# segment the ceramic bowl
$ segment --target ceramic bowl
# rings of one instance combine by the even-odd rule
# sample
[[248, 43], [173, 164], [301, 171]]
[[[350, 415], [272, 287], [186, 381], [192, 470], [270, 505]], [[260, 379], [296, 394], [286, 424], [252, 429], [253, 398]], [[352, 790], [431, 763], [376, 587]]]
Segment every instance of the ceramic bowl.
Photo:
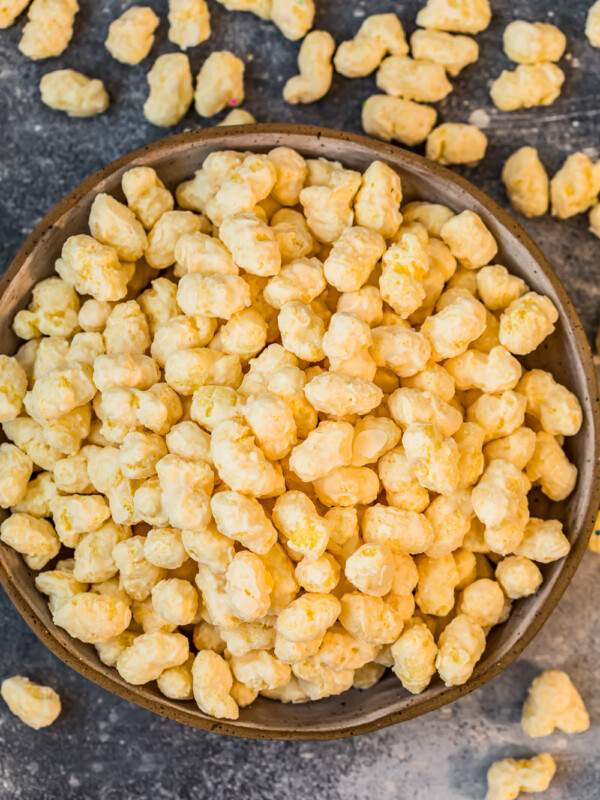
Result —
[[469, 208], [480, 215], [500, 246], [496, 261], [526, 280], [531, 288], [550, 297], [560, 312], [556, 330], [526, 363], [551, 370], [557, 379], [580, 397], [584, 422], [579, 434], [567, 441], [566, 451], [580, 472], [576, 489], [567, 501], [558, 505], [536, 500], [533, 514], [560, 517], [572, 546], [567, 558], [542, 567], [544, 581], [539, 593], [515, 603], [509, 621], [491, 631], [484, 655], [467, 684], [447, 689], [437, 677], [423, 694], [414, 696], [405, 691], [396, 677], [390, 674], [368, 691], [353, 690], [318, 702], [290, 705], [261, 698], [240, 712], [238, 721], [218, 721], [201, 713], [194, 702], [173, 702], [161, 695], [154, 684], [131, 687], [117, 673], [100, 662], [93, 647], [73, 639], [53, 624], [45, 598], [35, 590], [34, 576], [17, 553], [3, 544], [0, 548], [0, 581], [25, 620], [50, 650], [72, 668], [114, 694], [181, 723], [222, 734], [263, 739], [324, 739], [357, 735], [421, 715], [453, 701], [485, 683], [510, 664], [542, 627], [571, 579], [585, 549], [598, 504], [600, 490], [594, 476], [599, 455], [599, 402], [592, 354], [577, 313], [547, 260], [522, 228], [507, 213], [473, 185], [438, 164], [388, 144], [363, 137], [314, 127], [268, 124], [191, 131], [150, 144], [115, 161], [87, 179], [53, 208], [30, 235], [0, 283], [0, 337], [2, 353], [13, 354], [19, 344], [10, 327], [15, 313], [29, 303], [32, 286], [50, 274], [67, 236], [86, 231], [90, 205], [98, 192], [109, 192], [122, 199], [120, 184], [122, 174], [134, 165], [152, 165], [169, 188], [190, 177], [211, 151], [225, 149], [267, 151], [281, 144], [295, 149], [307, 157], [327, 157], [362, 172], [376, 158], [395, 168], [402, 178], [404, 200], [421, 199], [445, 204], [458, 212]]

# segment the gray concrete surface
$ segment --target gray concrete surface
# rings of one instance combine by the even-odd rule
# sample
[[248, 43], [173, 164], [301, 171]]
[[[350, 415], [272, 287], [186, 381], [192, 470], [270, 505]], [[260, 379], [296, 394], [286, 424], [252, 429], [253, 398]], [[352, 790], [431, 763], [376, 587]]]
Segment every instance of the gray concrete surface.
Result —
[[[0, 799], [7, 800], [98, 798], [104, 800], [221, 799], [278, 800], [472, 800], [485, 797], [485, 773], [490, 763], [500, 757], [551, 750], [560, 768], [546, 799], [598, 800], [600, 796], [600, 696], [596, 674], [600, 650], [597, 610], [600, 606], [600, 560], [589, 553], [554, 615], [527, 651], [498, 678], [462, 700], [424, 718], [354, 740], [325, 743], [260, 743], [222, 738], [186, 729], [109, 695], [66, 668], [46, 650], [25, 625], [4, 594], [0, 592], [0, 678], [20, 672], [55, 687], [62, 694], [64, 711], [57, 723], [45, 731], [32, 732], [0, 706]], [[16, 48], [23, 22], [0, 34], [0, 268], [4, 269], [36, 222], [72, 187], [105, 163], [138, 146], [169, 133], [146, 123], [140, 111], [147, 92], [145, 75], [155, 55], [174, 49], [166, 39], [166, 0], [148, 0], [163, 19], [150, 59], [131, 69], [112, 60], [102, 45], [109, 22], [132, 3], [122, 0], [82, 1], [71, 46], [60, 58], [37, 64], [22, 57]], [[481, 166], [460, 171], [502, 203], [507, 204], [499, 177], [503, 160], [518, 146], [534, 144], [551, 173], [576, 149], [597, 157], [600, 147], [599, 52], [592, 49], [582, 34], [589, 0], [554, 3], [543, 0], [492, 0], [494, 15], [491, 27], [479, 37], [482, 59], [455, 80], [455, 92], [438, 105], [441, 121], [488, 120], [489, 152]], [[330, 95], [307, 108], [286, 106], [281, 99], [282, 84], [294, 71], [299, 44], [288, 43], [272, 26], [244, 13], [229, 14], [211, 0], [213, 38], [189, 53], [194, 72], [212, 49], [231, 49], [246, 60], [247, 106], [260, 121], [293, 121], [320, 124], [360, 132], [361, 103], [376, 90], [373, 77], [351, 82], [336, 75]], [[502, 28], [513, 18], [556, 22], [568, 36], [568, 49], [562, 63], [566, 76], [562, 95], [552, 107], [506, 114], [495, 111], [487, 95], [491, 79], [510, 64], [501, 51]], [[591, 336], [600, 321], [600, 242], [589, 233], [585, 216], [560, 223], [549, 218], [522, 222], [547, 254], [569, 290]], [[526, 739], [519, 726], [520, 710], [529, 682], [538, 671], [551, 667], [566, 668], [583, 694], [596, 725], [587, 733], [572, 737], [556, 734], [540, 742]], [[45, 71], [68, 66], [103, 79], [113, 101], [107, 114], [88, 120], [72, 120], [41, 105], [37, 84]], [[329, 30], [338, 42], [351, 36], [367, 13], [396, 10], [410, 34], [420, 0], [318, 0], [317, 26]], [[191, 112], [176, 130], [208, 124]]]

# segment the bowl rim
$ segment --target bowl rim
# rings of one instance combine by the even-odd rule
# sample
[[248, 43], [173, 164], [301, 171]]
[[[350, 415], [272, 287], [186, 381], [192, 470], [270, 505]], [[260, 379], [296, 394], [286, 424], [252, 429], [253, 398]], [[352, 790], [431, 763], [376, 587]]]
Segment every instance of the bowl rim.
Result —
[[[216, 142], [225, 137], [230, 139], [250, 134], [291, 135], [349, 143], [372, 151], [375, 158], [387, 156], [405, 163], [410, 168], [424, 170], [469, 195], [485, 207], [486, 211], [528, 251], [552, 286], [563, 308], [577, 348], [592, 410], [591, 426], [593, 432], [595, 461], [600, 458], [600, 404], [596, 372], [590, 344], [573, 303], [551, 265], [530, 236], [506, 210], [466, 179], [435, 162], [397, 146], [361, 135], [317, 126], [286, 123], [259, 124], [215, 127], [192, 130], [159, 139], [136, 149], [114, 160], [92, 174], [68, 193], [44, 216], [24, 242], [0, 280], [0, 298], [4, 295], [15, 276], [43, 239], [43, 234], [108, 176], [166, 147], [174, 151], [199, 143]], [[233, 721], [219, 720], [200, 714], [190, 715], [185, 708], [166, 698], [162, 701], [144, 691], [144, 686], [130, 686], [95, 668], [90, 667], [69, 650], [45, 624], [16, 584], [4, 561], [0, 558], [0, 583], [27, 624], [51, 652], [70, 667], [102, 688], [141, 707], [189, 726], [220, 734], [251, 739], [304, 741], [344, 738], [374, 731], [440, 708], [473, 691], [500, 673], [527, 647], [548, 619], [570, 582], [587, 547], [587, 538], [582, 532], [574, 542], [548, 595], [523, 632], [505, 655], [482, 670], [476, 670], [467, 683], [461, 686], [447, 687], [440, 693], [398, 711], [391, 711], [362, 723], [345, 723], [339, 728], [324, 730], [301, 730], [253, 728]], [[593, 479], [590, 488], [590, 503], [581, 529], [591, 529], [600, 500], [600, 481]]]

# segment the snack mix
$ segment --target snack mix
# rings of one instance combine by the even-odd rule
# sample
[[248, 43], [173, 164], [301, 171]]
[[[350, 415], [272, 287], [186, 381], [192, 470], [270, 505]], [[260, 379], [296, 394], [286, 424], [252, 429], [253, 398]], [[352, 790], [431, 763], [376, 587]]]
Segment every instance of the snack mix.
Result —
[[[448, 687], [466, 683], [484, 652], [489, 631], [510, 617], [512, 602], [537, 592], [544, 578], [539, 566], [566, 556], [570, 548], [559, 521], [530, 517], [528, 494], [534, 484], [553, 501], [567, 498], [578, 478], [562, 444], [579, 430], [583, 416], [577, 398], [548, 372], [520, 364], [553, 332], [559, 314], [553, 304], [496, 261], [497, 243], [479, 215], [420, 200], [403, 204], [399, 174], [377, 160], [363, 174], [322, 158], [311, 160], [284, 146], [267, 154], [213, 151], [193, 176], [170, 192], [151, 167], [136, 166], [122, 176], [122, 198], [98, 193], [91, 207], [88, 229], [66, 239], [54, 275], [36, 284], [30, 305], [17, 313], [12, 328], [24, 342], [14, 357], [0, 356], [0, 419], [8, 442], [0, 446], [0, 506], [9, 510], [0, 538], [23, 556], [50, 608], [54, 623], [81, 641], [95, 645], [99, 658], [134, 686], [154, 681], [168, 699], [195, 700], [203, 713], [232, 720], [259, 695], [287, 702], [304, 702], [374, 685], [389, 666], [409, 693], [421, 693], [437, 673]], [[551, 689], [539, 678], [528, 701], [523, 722], [538, 731], [571, 725], [579, 695], [565, 684], [569, 708], [551, 713], [538, 700]], [[20, 683], [3, 690], [13, 705], [42, 725], [59, 712], [57, 701]], [[503, 761], [490, 772], [490, 786], [532, 787], [538, 766]], [[398, 34], [378, 51], [377, 58], [402, 51]], [[445, 152], [472, 147], [449, 130]]]

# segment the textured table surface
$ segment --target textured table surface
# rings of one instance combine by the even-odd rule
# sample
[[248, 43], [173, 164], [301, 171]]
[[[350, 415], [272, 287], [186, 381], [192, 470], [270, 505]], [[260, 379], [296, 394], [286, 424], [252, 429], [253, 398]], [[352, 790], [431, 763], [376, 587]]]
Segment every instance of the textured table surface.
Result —
[[[64, 712], [51, 728], [35, 733], [0, 706], [0, 800], [95, 798], [125, 800], [136, 798], [212, 798], [355, 800], [474, 800], [485, 797], [485, 772], [492, 761], [506, 756], [527, 755], [547, 749], [555, 755], [560, 770], [545, 798], [600, 799], [600, 696], [596, 674], [600, 653], [597, 610], [600, 606], [600, 559], [589, 552], [553, 616], [527, 651], [495, 680], [449, 707], [404, 724], [352, 740], [323, 743], [266, 743], [229, 739], [187, 729], [116, 698], [70, 671], [43, 647], [0, 591], [0, 678], [21, 672], [60, 691]], [[145, 75], [154, 56], [174, 49], [166, 39], [166, 0], [147, 0], [163, 18], [150, 59], [131, 69], [112, 60], [102, 45], [109, 23], [132, 3], [125, 0], [83, 1], [69, 50], [59, 58], [38, 64], [23, 58], [16, 48], [23, 22], [0, 35], [0, 268], [4, 269], [35, 224], [69, 190], [108, 161], [169, 133], [146, 123], [140, 111], [147, 91]], [[543, 0], [491, 0], [495, 15], [490, 28], [478, 37], [482, 58], [455, 80], [455, 91], [438, 107], [442, 121], [479, 121], [489, 136], [488, 154], [481, 166], [460, 171], [502, 204], [507, 203], [499, 177], [503, 160], [520, 145], [535, 145], [550, 173], [557, 170], [567, 155], [579, 149], [596, 158], [600, 147], [599, 51], [591, 49], [583, 33], [588, 0], [553, 3]], [[287, 42], [275, 28], [248, 14], [229, 14], [211, 0], [213, 37], [189, 53], [194, 73], [212, 49], [230, 49], [246, 60], [246, 107], [261, 121], [306, 122], [360, 132], [361, 103], [376, 90], [373, 77], [351, 82], [336, 75], [329, 96], [307, 107], [286, 106], [281, 97], [282, 85], [296, 70], [297, 44]], [[567, 76], [561, 97], [552, 107], [506, 114], [495, 111], [488, 97], [489, 83], [501, 70], [510, 66], [501, 49], [502, 29], [514, 18], [555, 22], [568, 36], [567, 54], [561, 63]], [[585, 216], [560, 223], [548, 217], [535, 221], [521, 221], [546, 253], [573, 298], [590, 336], [600, 322], [600, 242], [589, 233]], [[530, 681], [540, 670], [552, 667], [566, 668], [586, 699], [595, 727], [573, 738], [559, 733], [543, 740], [531, 741], [519, 729], [520, 710]], [[113, 101], [107, 114], [89, 120], [72, 120], [41, 105], [37, 84], [44, 72], [68, 66], [103, 79]], [[316, 26], [330, 31], [338, 42], [351, 36], [367, 13], [396, 11], [411, 34], [420, 0], [320, 0]], [[174, 131], [204, 124], [192, 111]]]

